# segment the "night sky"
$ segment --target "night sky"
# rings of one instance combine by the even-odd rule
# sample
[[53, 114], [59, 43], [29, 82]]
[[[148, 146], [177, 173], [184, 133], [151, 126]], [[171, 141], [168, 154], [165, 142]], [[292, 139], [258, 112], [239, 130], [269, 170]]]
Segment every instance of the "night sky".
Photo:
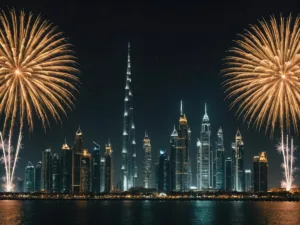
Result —
[[[269, 162], [269, 187], [279, 187], [282, 175], [280, 166], [281, 156], [275, 151], [278, 135], [271, 139], [262, 132], [256, 131], [235, 117], [235, 111], [229, 111], [229, 102], [225, 100], [224, 90], [221, 89], [222, 78], [219, 71], [224, 67], [222, 59], [226, 56], [226, 52], [233, 44], [232, 40], [236, 39], [238, 34], [262, 17], [268, 18], [272, 13], [276, 16], [289, 14], [298, 15], [300, 7], [300, 0], [282, 1], [235, 2], [225, 1], [215, 5], [207, 1], [197, 1], [206, 3], [185, 5], [172, 3], [160, 4], [123, 4], [109, 5], [88, 1], [38, 1], [11, 0], [6, 2], [1, 1], [0, 8], [14, 7], [18, 10], [23, 9], [27, 12], [41, 13], [43, 17], [55, 23], [74, 46], [80, 65], [80, 76], [81, 82], [80, 95], [77, 96], [76, 109], [68, 114], [68, 118], [64, 117], [62, 125], [53, 123], [50, 129], [45, 133], [37, 120], [32, 134], [25, 131], [23, 145], [16, 175], [23, 177], [26, 164], [30, 160], [34, 165], [40, 160], [44, 149], [51, 147], [53, 152], [59, 152], [66, 136], [69, 145], [73, 145], [75, 133], [79, 124], [84, 134], [84, 147], [92, 151], [93, 147], [92, 140], [100, 143], [102, 152], [109, 137], [114, 151], [115, 178], [118, 179], [120, 170], [122, 130], [123, 108], [127, 55], [127, 42], [131, 41], [132, 53], [132, 86], [134, 101], [138, 165], [141, 173], [143, 152], [142, 143], [144, 133], [146, 129], [151, 139], [153, 161], [157, 159], [160, 149], [167, 149], [173, 125], [178, 123], [180, 99], [184, 101], [184, 108], [192, 133], [191, 160], [192, 160], [193, 184], [196, 185], [196, 141], [200, 134], [201, 124], [204, 112], [204, 103], [207, 102], [208, 114], [211, 122], [212, 138], [216, 137], [217, 129], [222, 126], [227, 154], [231, 153], [231, 147], [237, 128], [240, 127], [245, 146], [245, 168], [249, 167], [252, 161], [252, 157], [262, 151], [267, 151]], [[299, 168], [300, 160], [296, 164]]]

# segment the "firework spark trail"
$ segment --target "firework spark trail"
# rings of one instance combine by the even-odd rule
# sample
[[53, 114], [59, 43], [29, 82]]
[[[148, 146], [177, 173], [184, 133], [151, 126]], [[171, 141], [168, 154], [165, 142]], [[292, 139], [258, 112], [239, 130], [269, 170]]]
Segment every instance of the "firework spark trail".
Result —
[[[21, 148], [22, 135], [24, 124], [28, 125], [29, 131], [33, 131], [33, 119], [35, 115], [41, 120], [44, 129], [51, 124], [49, 120], [51, 116], [57, 122], [61, 122], [60, 113], [66, 114], [68, 109], [73, 109], [75, 98], [73, 92], [77, 92], [79, 81], [78, 77], [74, 75], [80, 71], [76, 68], [77, 62], [70, 45], [52, 23], [42, 20], [40, 16], [34, 17], [31, 13], [27, 16], [22, 10], [18, 15], [14, 9], [7, 12], [0, 10], [0, 116], [4, 116], [3, 130], [0, 134], [6, 174], [6, 183], [7, 191], [10, 191], [13, 186], [14, 175], [19, 153]], [[13, 137], [13, 131], [16, 126], [19, 133], [16, 149], [13, 151], [12, 143]], [[8, 140], [7, 145], [3, 141]]]
[[280, 143], [278, 146], [278, 150], [283, 156], [283, 164], [282, 166], [284, 170], [284, 176], [285, 180], [283, 181], [281, 186], [287, 190], [288, 192], [292, 187], [294, 179], [293, 175], [295, 170], [295, 168], [293, 168], [293, 164], [295, 159], [294, 156], [294, 151], [295, 149], [293, 143], [293, 138], [291, 138], [291, 145], [289, 148], [289, 139], [287, 135], [286, 140], [286, 144], [285, 144], [284, 139], [282, 134], [282, 138]]
[[290, 151], [288, 145], [284, 146], [284, 134], [293, 131], [298, 135], [298, 123], [300, 119], [300, 16], [293, 20], [291, 15], [287, 18], [281, 17], [278, 21], [272, 15], [269, 23], [264, 19], [257, 25], [250, 25], [250, 29], [246, 30], [244, 34], [239, 35], [240, 40], [235, 41], [236, 46], [229, 50], [229, 56], [225, 58], [228, 67], [222, 71], [225, 79], [223, 86], [228, 99], [234, 99], [230, 105], [231, 110], [235, 106], [239, 104], [237, 111], [239, 117], [243, 115], [244, 121], [249, 119], [249, 124], [253, 124], [258, 130], [265, 126], [265, 132], [270, 132], [273, 137], [275, 128], [278, 124], [281, 131], [283, 161], [285, 173], [286, 184], [289, 189], [292, 185], [294, 168], [293, 143]]

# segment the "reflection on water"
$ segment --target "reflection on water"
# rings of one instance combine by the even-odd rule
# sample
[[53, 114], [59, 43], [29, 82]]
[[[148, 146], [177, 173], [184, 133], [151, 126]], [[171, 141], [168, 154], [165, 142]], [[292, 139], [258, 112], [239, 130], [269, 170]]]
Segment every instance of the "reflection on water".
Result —
[[184, 225], [188, 224], [195, 225], [215, 225], [220, 224], [224, 225], [239, 224], [283, 225], [290, 224], [300, 224], [300, 203], [292, 202], [231, 202], [227, 201], [223, 202], [219, 201], [122, 201], [13, 201], [8, 200], [4, 201], [0, 201], [0, 225], [57, 225], [61, 224], [68, 225], [92, 225], [96, 224], [125, 225], [165, 225], [169, 224], [176, 225]]

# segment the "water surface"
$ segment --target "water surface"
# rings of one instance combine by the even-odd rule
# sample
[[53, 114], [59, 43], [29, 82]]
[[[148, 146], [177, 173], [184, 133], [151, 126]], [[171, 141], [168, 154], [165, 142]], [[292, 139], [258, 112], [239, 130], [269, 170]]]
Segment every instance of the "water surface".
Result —
[[242, 224], [281, 225], [300, 224], [300, 202], [252, 202], [191, 201], [111, 201], [43, 201], [39, 200], [33, 201], [25, 201], [3, 200], [0, 203], [0, 224], [8, 225], [89, 225], [99, 224], [108, 225], [188, 225], [192, 224], [215, 225], [219, 224], [223, 225]]

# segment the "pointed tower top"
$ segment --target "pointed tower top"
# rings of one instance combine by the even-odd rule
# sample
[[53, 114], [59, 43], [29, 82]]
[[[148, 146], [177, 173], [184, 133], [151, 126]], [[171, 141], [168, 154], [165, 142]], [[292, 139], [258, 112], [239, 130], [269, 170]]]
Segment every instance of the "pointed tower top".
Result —
[[222, 128], [220, 127], [218, 131], [219, 135], [220, 134], [224, 133], [222, 132]]
[[108, 144], [106, 145], [111, 146], [110, 139], [108, 137]]
[[76, 133], [76, 135], [82, 135], [82, 130], [81, 132], [80, 124], [79, 127]]
[[172, 133], [171, 134], [172, 137], [178, 136], [178, 133], [176, 129], [176, 126], [174, 124], [174, 129]]
[[182, 123], [187, 123], [186, 115], [184, 113], [184, 115], [180, 117], [179, 122]]
[[148, 137], [147, 131], [145, 131], [145, 137]]
[[180, 116], [183, 116], [183, 101], [181, 99], [180, 104]]
[[236, 135], [236, 137], [241, 137], [241, 134], [239, 128], [238, 129]]
[[70, 150], [70, 147], [68, 146], [66, 138], [65, 137], [65, 142], [62, 146], [62, 150]]
[[205, 102], [205, 113], [203, 119], [203, 121], [209, 121], [209, 118], [207, 112], [207, 106]]

